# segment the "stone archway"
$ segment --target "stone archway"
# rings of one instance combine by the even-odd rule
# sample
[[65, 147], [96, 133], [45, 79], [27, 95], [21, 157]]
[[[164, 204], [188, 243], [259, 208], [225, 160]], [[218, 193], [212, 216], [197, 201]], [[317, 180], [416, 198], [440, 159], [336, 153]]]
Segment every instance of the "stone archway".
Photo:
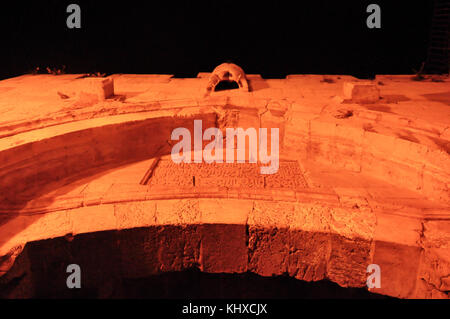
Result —
[[222, 82], [234, 82], [238, 85], [239, 89], [243, 90], [248, 92], [249, 90], [248, 84], [245, 73], [242, 68], [235, 64], [231, 63], [223, 63], [215, 68], [212, 73], [209, 79], [208, 84], [206, 89], [208, 93], [215, 91], [217, 86]]

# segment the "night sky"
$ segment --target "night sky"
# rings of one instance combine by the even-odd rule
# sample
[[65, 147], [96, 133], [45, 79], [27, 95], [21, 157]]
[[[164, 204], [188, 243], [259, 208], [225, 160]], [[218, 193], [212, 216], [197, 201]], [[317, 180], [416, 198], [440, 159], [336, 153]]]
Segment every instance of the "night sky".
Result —
[[[432, 0], [348, 1], [323, 0], [305, 1], [198, 1], [84, 1], [40, 0], [2, 4], [0, 16], [1, 59], [0, 66], [0, 79], [27, 73], [37, 67], [60, 67], [65, 64], [67, 73], [103, 72], [107, 74], [116, 73], [158, 73], [173, 74], [178, 77], [195, 77], [198, 72], [209, 72], [217, 65], [226, 61], [237, 63], [248, 73], [260, 74], [264, 77], [284, 77], [288, 74], [308, 73], [323, 74], [351, 74], [362, 78], [382, 74], [411, 74], [426, 59], [432, 13]], [[381, 6], [382, 29], [368, 29], [366, 25], [366, 8], [371, 2]], [[66, 25], [66, 8], [71, 2], [81, 6], [81, 29], [68, 29]]]

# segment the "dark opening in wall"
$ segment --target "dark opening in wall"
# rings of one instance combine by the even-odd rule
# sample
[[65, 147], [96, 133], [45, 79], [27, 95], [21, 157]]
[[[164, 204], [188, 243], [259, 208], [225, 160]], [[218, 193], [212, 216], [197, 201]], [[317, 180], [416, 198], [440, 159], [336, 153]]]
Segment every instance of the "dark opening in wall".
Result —
[[[119, 231], [108, 231], [78, 235], [71, 240], [64, 238], [58, 238], [28, 243], [18, 257], [10, 270], [0, 278], [0, 298], [124, 298], [171, 299], [203, 299], [207, 298], [228, 299], [262, 299], [295, 299], [344, 298], [383, 299], [388, 297], [372, 293], [364, 288], [344, 288], [330, 281], [306, 282], [285, 275], [270, 277], [263, 277], [250, 272], [237, 274], [213, 273], [202, 273], [193, 263], [189, 268], [178, 271], [160, 272], [161, 268], [155, 266], [159, 248], [156, 243], [167, 243], [164, 249], [175, 250], [180, 245], [173, 239], [181, 237], [177, 231], [183, 231], [187, 234], [194, 234], [197, 228], [187, 227], [182, 229], [174, 226], [168, 226], [163, 229], [149, 228], [142, 228]], [[81, 289], [68, 289], [66, 282], [69, 275], [66, 267], [71, 264], [78, 264], [81, 270]]]
[[215, 88], [215, 91], [223, 91], [228, 90], [239, 89], [239, 85], [234, 81], [222, 81], [218, 83]]

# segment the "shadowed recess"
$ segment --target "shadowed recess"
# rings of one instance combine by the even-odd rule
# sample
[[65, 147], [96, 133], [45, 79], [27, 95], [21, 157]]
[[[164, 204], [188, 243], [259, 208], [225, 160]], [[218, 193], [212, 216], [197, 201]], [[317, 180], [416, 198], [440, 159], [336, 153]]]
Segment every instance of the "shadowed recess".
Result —
[[[287, 275], [264, 277], [249, 272], [232, 274], [218, 273], [214, 274], [202, 272], [195, 266], [183, 270], [136, 277], [124, 270], [118, 271], [119, 265], [127, 264], [113, 248], [116, 244], [128, 246], [125, 242], [120, 243], [120, 238], [125, 240], [125, 236], [118, 236], [118, 232], [102, 232], [76, 236], [75, 238], [60, 238], [28, 243], [8, 274], [0, 278], [0, 298], [138, 298], [161, 299], [194, 299], [223, 298], [258, 299], [262, 298], [273, 299], [305, 299], [328, 298], [346, 299], [350, 298], [365, 299], [385, 299], [389, 297], [368, 292], [366, 288], [344, 288], [332, 282], [325, 280], [309, 282], [298, 280]], [[80, 263], [82, 288], [69, 290], [66, 286], [66, 279], [69, 275], [66, 271], [67, 264]], [[145, 229], [125, 231], [129, 234], [144, 240], [147, 236]], [[148, 261], [148, 256], [132, 255], [135, 264]], [[145, 248], [140, 251], [145, 254]]]

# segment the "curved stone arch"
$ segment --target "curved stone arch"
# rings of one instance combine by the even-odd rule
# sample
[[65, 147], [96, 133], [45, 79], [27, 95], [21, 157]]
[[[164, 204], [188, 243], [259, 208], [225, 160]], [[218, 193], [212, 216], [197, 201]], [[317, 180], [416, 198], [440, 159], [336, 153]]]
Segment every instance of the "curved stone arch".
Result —
[[216, 67], [213, 71], [209, 79], [208, 84], [206, 88], [207, 92], [211, 92], [215, 90], [216, 86], [221, 82], [225, 81], [232, 82], [236, 82], [240, 89], [248, 92], [249, 88], [245, 73], [242, 68], [235, 64], [231, 63], [223, 63]]

